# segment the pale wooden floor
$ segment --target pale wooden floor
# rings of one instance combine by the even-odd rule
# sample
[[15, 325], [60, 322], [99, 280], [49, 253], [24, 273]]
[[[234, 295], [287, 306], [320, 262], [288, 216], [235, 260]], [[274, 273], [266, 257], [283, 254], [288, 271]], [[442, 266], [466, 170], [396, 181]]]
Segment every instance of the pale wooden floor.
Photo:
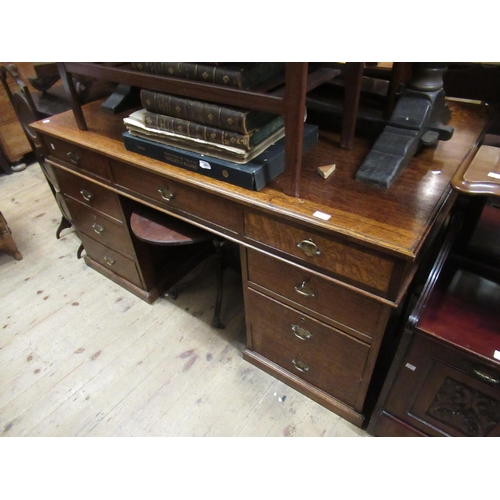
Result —
[[222, 316], [227, 325], [224, 331], [210, 327], [215, 290], [211, 273], [200, 283], [183, 292], [176, 301], [163, 297], [150, 306], [89, 268], [75, 257], [79, 242], [72, 229], [65, 229], [60, 240], [54, 237], [61, 215], [38, 165], [33, 163], [23, 172], [0, 176], [0, 209], [24, 258], [20, 261], [0, 253], [0, 436], [322, 436], [368, 436], [364, 432], [243, 360], [240, 354], [246, 343], [240, 279], [233, 271], [227, 271]]

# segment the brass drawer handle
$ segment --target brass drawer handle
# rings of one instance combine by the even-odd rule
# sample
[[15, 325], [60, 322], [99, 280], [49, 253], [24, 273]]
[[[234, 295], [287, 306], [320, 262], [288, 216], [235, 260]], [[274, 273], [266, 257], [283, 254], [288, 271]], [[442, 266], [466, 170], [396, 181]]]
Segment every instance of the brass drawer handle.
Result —
[[106, 263], [110, 266], [114, 265], [115, 261], [115, 260], [108, 256], [106, 256], [103, 258]]
[[292, 362], [297, 370], [301, 372], [305, 372], [309, 371], [310, 367], [306, 364], [302, 362], [295, 359], [293, 359]]
[[81, 158], [77, 153], [73, 152], [68, 152], [67, 155], [72, 163], [79, 166]]
[[318, 294], [310, 288], [306, 286], [307, 280], [308, 279], [304, 280], [300, 286], [296, 286], [294, 287], [296, 292], [304, 296], [309, 297], [315, 298]]
[[313, 337], [311, 333], [307, 330], [303, 328], [298, 325], [292, 325], [292, 330], [295, 336], [300, 339], [303, 340], [311, 339]]
[[91, 201], [94, 196], [92, 193], [84, 189], [83, 188], [80, 192], [80, 193], [84, 199], [84, 200], [89, 201]]
[[316, 256], [321, 255], [321, 251], [320, 250], [314, 242], [310, 239], [306, 240], [304, 240], [298, 243], [297, 247], [301, 249], [307, 256], [312, 257]]
[[158, 191], [162, 198], [166, 201], [170, 201], [174, 198], [174, 194], [169, 190], [168, 186], [163, 186], [159, 188]]
[[92, 226], [92, 227], [97, 234], [101, 234], [104, 230], [104, 228], [100, 225], [96, 223], [95, 222]]
[[500, 384], [500, 380], [497, 379], [480, 371], [474, 368], [473, 373], [481, 378], [486, 381], [493, 384]]

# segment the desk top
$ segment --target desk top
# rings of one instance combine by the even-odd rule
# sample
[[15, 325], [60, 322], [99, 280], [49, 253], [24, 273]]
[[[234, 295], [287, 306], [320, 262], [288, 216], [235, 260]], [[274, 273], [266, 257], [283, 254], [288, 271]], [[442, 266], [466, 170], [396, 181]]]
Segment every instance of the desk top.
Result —
[[[474, 156], [488, 121], [490, 109], [480, 104], [448, 101], [453, 116], [450, 124], [455, 130], [452, 140], [439, 142], [435, 148], [424, 148], [414, 158], [388, 190], [358, 182], [353, 177], [371, 147], [370, 141], [356, 137], [351, 150], [340, 149], [340, 135], [321, 131], [319, 142], [303, 158], [300, 198], [286, 196], [281, 188], [279, 176], [259, 192], [251, 191], [219, 181], [127, 151], [123, 144], [121, 135], [125, 130], [123, 119], [131, 111], [113, 116], [100, 110], [101, 100], [82, 107], [88, 127], [87, 131], [79, 131], [72, 112], [67, 112], [33, 124], [33, 128], [43, 133], [64, 139], [121, 161], [244, 205], [256, 208], [266, 213], [309, 225], [320, 231], [384, 251], [410, 261], [414, 260], [433, 224], [452, 192], [450, 181], [458, 170], [468, 167]], [[336, 163], [335, 172], [326, 181], [317, 174], [317, 167]], [[327, 221], [315, 216], [316, 211], [331, 216]]]

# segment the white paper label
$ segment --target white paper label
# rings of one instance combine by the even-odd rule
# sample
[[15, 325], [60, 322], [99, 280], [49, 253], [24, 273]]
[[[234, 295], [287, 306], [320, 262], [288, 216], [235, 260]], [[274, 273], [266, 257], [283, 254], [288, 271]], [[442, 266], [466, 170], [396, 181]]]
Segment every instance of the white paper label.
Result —
[[500, 174], [498, 173], [493, 172], [489, 172], [488, 175], [490, 177], [492, 177], [496, 179], [500, 179]]
[[406, 363], [405, 367], [413, 371], [417, 370], [415, 369], [417, 368], [413, 365], [409, 363]]
[[496, 350], [495, 349], [493, 356], [495, 359], [500, 360], [500, 351]]
[[51, 143], [50, 145], [53, 150], [55, 150], [55, 146]]
[[329, 220], [331, 216], [327, 214], [317, 211], [312, 215], [314, 216], [321, 219], [325, 220]]
[[199, 160], [199, 164], [200, 168], [207, 169], [211, 169], [211, 165], [207, 162], [203, 160]]

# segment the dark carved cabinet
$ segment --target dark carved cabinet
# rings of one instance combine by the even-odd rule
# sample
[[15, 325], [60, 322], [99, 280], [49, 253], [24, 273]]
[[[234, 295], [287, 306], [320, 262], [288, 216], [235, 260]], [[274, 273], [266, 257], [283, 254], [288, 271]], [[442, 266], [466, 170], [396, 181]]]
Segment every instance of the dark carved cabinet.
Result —
[[[438, 261], [430, 276], [425, 289], [410, 318], [380, 399], [369, 426], [369, 432], [377, 436], [456, 436], [479, 437], [500, 436], [500, 282], [494, 268], [468, 258], [453, 251], [448, 256], [445, 243], [441, 262]], [[495, 240], [490, 235], [497, 234], [500, 228], [500, 207], [486, 204], [471, 242], [481, 239], [490, 243]], [[458, 237], [454, 243], [462, 241]]]
[[374, 434], [382, 436], [402, 435], [457, 436], [479, 437], [486, 436], [498, 436], [500, 431], [500, 366], [485, 362], [474, 355], [469, 355], [461, 349], [452, 347], [430, 338], [424, 333], [418, 332], [413, 339], [411, 347], [401, 366], [401, 370], [392, 389]]

